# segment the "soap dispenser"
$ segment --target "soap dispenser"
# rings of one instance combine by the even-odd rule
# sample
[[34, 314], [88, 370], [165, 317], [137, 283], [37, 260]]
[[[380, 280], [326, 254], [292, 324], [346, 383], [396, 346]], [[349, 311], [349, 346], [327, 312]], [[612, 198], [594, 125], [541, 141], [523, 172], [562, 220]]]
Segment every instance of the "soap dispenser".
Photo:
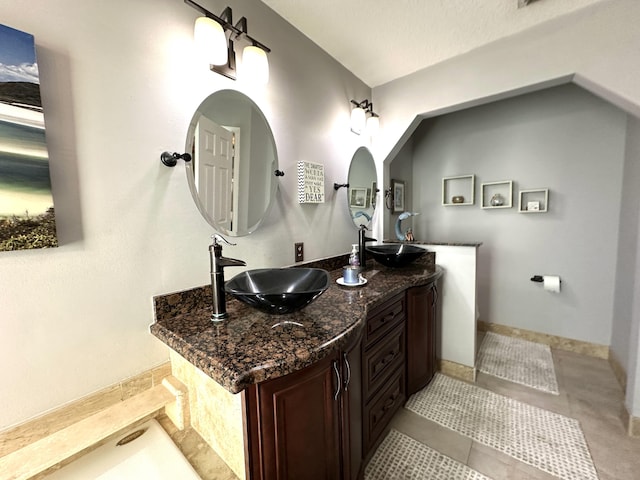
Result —
[[352, 266], [359, 267], [360, 265], [359, 255], [358, 248], [358, 244], [352, 244], [352, 250], [349, 259], [349, 265]]

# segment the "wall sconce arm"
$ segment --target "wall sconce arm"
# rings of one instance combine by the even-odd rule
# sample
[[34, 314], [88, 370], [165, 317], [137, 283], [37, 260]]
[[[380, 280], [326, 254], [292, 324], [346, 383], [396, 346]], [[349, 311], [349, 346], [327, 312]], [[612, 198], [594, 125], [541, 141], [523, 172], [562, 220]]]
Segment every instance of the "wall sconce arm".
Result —
[[178, 159], [182, 159], [186, 162], [190, 162], [192, 158], [189, 153], [185, 153], [181, 154], [176, 152], [171, 153], [171, 152], [166, 151], [161, 154], [161, 161], [165, 166], [172, 167], [176, 166]]
[[334, 190], [338, 190], [343, 187], [348, 188], [349, 188], [349, 183], [342, 184], [334, 183]]

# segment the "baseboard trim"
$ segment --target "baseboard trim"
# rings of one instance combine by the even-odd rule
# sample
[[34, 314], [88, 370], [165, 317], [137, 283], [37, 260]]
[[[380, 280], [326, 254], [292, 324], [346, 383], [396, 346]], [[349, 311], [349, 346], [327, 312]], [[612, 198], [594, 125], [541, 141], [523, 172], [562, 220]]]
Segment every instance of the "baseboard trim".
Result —
[[613, 371], [615, 376], [623, 391], [626, 392], [627, 382], [627, 374], [625, 369], [615, 354], [613, 350], [610, 350], [609, 355], [609, 363]]
[[547, 345], [560, 350], [568, 351], [602, 359], [608, 360], [610, 356], [610, 350], [608, 346], [542, 333], [493, 323], [484, 322], [479, 320], [476, 325], [479, 331], [487, 332], [487, 331]]
[[636, 437], [640, 437], [640, 418], [632, 416], [627, 409], [626, 405], [623, 404], [621, 408], [620, 414], [620, 418], [626, 431], [629, 436]]
[[438, 371], [446, 375], [470, 382], [476, 382], [476, 367], [471, 367], [454, 362], [446, 360], [440, 359], [438, 362]]

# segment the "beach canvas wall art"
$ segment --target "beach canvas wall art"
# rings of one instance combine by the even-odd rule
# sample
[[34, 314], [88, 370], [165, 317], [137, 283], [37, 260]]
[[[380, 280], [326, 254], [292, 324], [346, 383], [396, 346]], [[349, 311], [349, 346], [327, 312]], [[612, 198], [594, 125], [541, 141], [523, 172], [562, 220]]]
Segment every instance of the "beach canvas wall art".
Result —
[[0, 24], [0, 251], [58, 247], [55, 222], [55, 217], [49, 170], [49, 157], [46, 145], [44, 115], [41, 101], [39, 76], [33, 35]]

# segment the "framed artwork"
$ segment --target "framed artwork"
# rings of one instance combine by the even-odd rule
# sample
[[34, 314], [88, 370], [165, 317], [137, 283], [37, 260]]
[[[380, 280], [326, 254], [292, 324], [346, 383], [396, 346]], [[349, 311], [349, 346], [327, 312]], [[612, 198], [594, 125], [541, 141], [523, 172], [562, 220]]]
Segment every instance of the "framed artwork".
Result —
[[393, 207], [393, 213], [403, 212], [405, 209], [405, 182], [398, 180], [392, 180]]
[[45, 126], [40, 94], [39, 76], [33, 35], [0, 24], [0, 251], [47, 248], [58, 246], [49, 169], [49, 157], [45, 139]]
[[367, 188], [353, 187], [355, 188], [351, 188], [350, 195], [350, 207], [357, 208], [368, 208], [368, 195]]

